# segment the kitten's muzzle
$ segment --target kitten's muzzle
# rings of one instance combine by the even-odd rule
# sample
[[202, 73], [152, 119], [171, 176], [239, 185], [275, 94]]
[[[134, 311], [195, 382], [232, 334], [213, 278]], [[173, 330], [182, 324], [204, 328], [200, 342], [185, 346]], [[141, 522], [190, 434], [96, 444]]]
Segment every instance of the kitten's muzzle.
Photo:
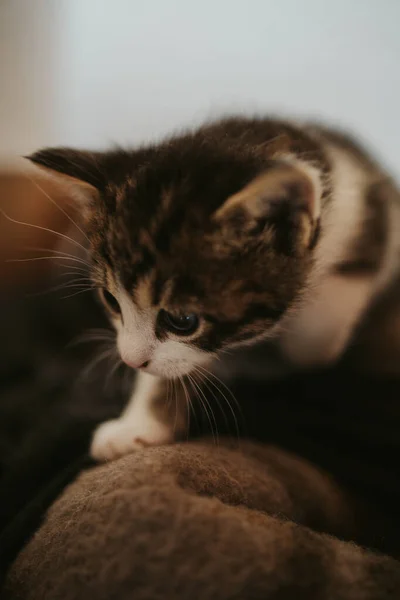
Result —
[[130, 367], [134, 369], [144, 369], [149, 366], [150, 361], [148, 360], [142, 363], [133, 361], [125, 360], [123, 361]]

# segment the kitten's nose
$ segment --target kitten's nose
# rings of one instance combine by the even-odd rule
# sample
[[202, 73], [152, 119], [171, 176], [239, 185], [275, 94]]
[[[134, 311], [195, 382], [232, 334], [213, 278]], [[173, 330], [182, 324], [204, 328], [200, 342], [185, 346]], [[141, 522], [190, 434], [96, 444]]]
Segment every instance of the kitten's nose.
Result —
[[136, 369], [140, 369], [145, 368], [148, 366], [150, 361], [148, 360], [144, 362], [141, 363], [123, 359], [126, 364], [132, 368]]

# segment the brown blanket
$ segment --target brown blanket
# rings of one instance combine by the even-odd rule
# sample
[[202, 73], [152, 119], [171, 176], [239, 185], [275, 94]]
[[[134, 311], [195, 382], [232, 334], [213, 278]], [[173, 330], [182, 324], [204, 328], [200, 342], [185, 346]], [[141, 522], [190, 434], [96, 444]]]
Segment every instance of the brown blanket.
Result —
[[226, 443], [217, 448], [206, 441], [145, 450], [82, 474], [52, 506], [43, 525], [20, 554], [10, 571], [4, 594], [4, 600], [27, 600], [132, 599], [139, 600], [202, 599], [379, 600], [400, 598], [400, 564], [394, 559], [365, 550], [351, 542], [339, 541], [355, 535], [356, 518], [350, 501], [331, 479], [305, 461], [275, 448], [244, 441], [238, 449]]

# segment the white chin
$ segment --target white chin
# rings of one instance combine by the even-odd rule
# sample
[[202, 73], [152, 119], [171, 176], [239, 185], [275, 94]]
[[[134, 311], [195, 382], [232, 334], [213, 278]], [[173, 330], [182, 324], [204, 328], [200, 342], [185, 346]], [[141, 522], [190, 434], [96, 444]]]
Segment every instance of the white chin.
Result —
[[161, 377], [168, 379], [173, 379], [181, 377], [188, 374], [192, 371], [194, 367], [189, 365], [185, 365], [184, 367], [180, 368], [176, 368], [175, 366], [171, 367], [166, 366], [157, 368], [157, 366], [150, 366], [142, 371], [156, 376]]

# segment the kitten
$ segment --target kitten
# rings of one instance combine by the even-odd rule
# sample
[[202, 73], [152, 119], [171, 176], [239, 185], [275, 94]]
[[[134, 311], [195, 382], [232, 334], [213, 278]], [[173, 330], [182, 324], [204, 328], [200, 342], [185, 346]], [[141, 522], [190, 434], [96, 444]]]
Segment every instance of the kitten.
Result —
[[[116, 328], [119, 353], [126, 363], [139, 371], [134, 390], [122, 417], [99, 426], [92, 441], [92, 456], [99, 460], [113, 459], [139, 447], [166, 443], [172, 441], [175, 427], [185, 430], [184, 409], [176, 415], [167, 402], [168, 381], [215, 368], [231, 349], [245, 347], [267, 339], [277, 339], [287, 357], [298, 366], [312, 366], [334, 362], [346, 348], [363, 314], [399, 271], [399, 261], [397, 229], [400, 223], [399, 193], [384, 171], [348, 137], [318, 126], [293, 124], [273, 119], [229, 118], [153, 145], [130, 151], [88, 152], [61, 148], [38, 151], [29, 160], [70, 182], [80, 203], [92, 261], [92, 278]], [[184, 380], [180, 393], [187, 394]]]

